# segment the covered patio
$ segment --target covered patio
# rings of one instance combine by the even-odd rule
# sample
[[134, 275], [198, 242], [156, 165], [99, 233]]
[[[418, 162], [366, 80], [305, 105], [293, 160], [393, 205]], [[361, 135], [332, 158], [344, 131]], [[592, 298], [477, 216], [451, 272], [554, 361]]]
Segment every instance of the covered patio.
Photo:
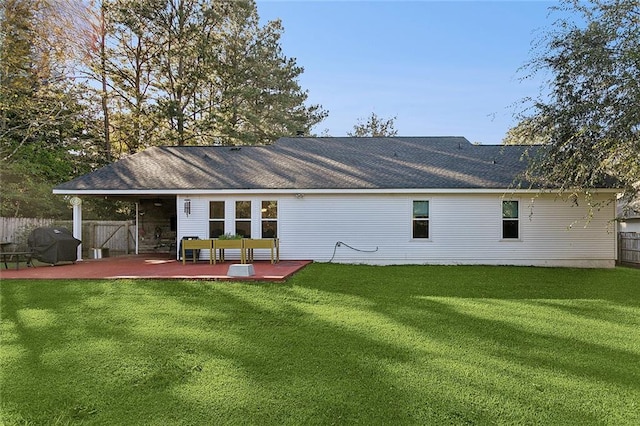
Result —
[[283, 282], [312, 261], [302, 260], [291, 260], [281, 261], [273, 264], [268, 261], [256, 261], [252, 263], [255, 274], [250, 276], [228, 276], [229, 266], [238, 262], [233, 261], [219, 262], [212, 266], [208, 261], [188, 262], [184, 265], [176, 259], [168, 258], [166, 254], [162, 255], [152, 255], [136, 255], [87, 260], [52, 266], [35, 262], [36, 267], [28, 267], [21, 265], [19, 269], [15, 269], [14, 265], [9, 264], [9, 269], [1, 269], [0, 274], [0, 279], [191, 279], [233, 281], [260, 281]]

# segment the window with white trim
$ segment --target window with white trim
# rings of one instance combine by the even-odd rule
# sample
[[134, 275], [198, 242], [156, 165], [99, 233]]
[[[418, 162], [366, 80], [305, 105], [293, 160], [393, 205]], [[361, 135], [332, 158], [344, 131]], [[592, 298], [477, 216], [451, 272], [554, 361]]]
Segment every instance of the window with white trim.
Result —
[[519, 202], [515, 200], [502, 201], [502, 239], [519, 239]]
[[278, 224], [277, 220], [278, 216], [277, 205], [277, 200], [273, 200], [269, 201], [262, 201], [261, 206], [261, 238], [277, 238], [278, 232], [277, 234]]
[[417, 239], [429, 239], [429, 200], [414, 200], [412, 210], [412, 238]]
[[235, 210], [235, 233], [242, 236], [244, 238], [251, 238], [251, 201], [236, 201]]
[[225, 201], [210, 201], [209, 206], [210, 213], [209, 214], [209, 238], [217, 238], [224, 233], [225, 225]]

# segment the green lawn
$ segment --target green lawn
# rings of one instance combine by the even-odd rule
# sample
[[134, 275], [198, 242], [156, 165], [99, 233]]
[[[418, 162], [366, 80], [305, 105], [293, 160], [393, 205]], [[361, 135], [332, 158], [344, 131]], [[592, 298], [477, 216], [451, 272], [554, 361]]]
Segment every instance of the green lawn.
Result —
[[414, 266], [382, 267], [312, 264], [285, 284], [145, 280], [87, 281], [35, 281], [7, 280], [1, 281], [0, 424], [190, 424], [583, 424], [640, 425], [640, 269], [591, 270], [460, 266]]

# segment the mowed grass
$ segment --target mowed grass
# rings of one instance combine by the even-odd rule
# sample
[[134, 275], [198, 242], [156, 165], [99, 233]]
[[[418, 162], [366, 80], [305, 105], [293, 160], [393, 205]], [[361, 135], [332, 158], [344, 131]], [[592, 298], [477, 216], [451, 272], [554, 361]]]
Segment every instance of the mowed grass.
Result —
[[4, 280], [1, 284], [0, 415], [4, 424], [136, 424], [155, 425], [178, 424], [589, 424], [640, 425], [640, 269], [591, 270], [466, 266], [400, 266], [378, 267], [313, 263], [285, 284], [147, 280], [85, 281], [36, 281]]

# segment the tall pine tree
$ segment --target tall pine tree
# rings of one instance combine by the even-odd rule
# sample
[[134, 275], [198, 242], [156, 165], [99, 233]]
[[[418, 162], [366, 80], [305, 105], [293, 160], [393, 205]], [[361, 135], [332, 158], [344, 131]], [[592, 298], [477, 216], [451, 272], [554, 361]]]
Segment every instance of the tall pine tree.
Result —
[[94, 150], [93, 127], [94, 121], [83, 99], [84, 90], [75, 85], [65, 74], [68, 69], [65, 45], [61, 45], [56, 24], [44, 18], [60, 13], [59, 5], [31, 0], [7, 0], [1, 4], [0, 37], [0, 55], [2, 66], [0, 72], [0, 156], [3, 164], [2, 171], [3, 194], [0, 214], [11, 216], [29, 215], [35, 216], [63, 214], [65, 202], [51, 195], [51, 186], [88, 171], [99, 161]]
[[214, 2], [206, 0], [105, 0], [109, 14], [107, 68], [110, 91], [114, 136], [128, 152], [134, 152], [151, 144], [179, 145], [246, 144], [271, 143], [280, 136], [293, 135], [301, 131], [306, 133], [327, 115], [319, 105], [306, 106], [307, 92], [301, 89], [298, 80], [303, 70], [294, 59], [285, 57], [279, 44], [283, 29], [279, 20], [260, 26], [255, 1]]

